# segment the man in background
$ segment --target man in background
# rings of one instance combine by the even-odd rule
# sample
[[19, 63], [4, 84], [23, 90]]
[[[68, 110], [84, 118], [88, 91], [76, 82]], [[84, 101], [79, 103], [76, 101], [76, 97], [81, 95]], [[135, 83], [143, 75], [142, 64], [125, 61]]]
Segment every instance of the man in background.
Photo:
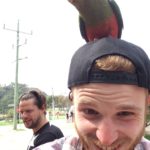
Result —
[[46, 98], [43, 93], [37, 90], [32, 90], [28, 92], [23, 94], [20, 98], [19, 107], [19, 112], [25, 126], [25, 127], [33, 130], [33, 136], [28, 146], [27, 150], [31, 150], [36, 147], [40, 145], [54, 140], [63, 137], [63, 133], [62, 132], [59, 128], [55, 126], [50, 124], [46, 117]]

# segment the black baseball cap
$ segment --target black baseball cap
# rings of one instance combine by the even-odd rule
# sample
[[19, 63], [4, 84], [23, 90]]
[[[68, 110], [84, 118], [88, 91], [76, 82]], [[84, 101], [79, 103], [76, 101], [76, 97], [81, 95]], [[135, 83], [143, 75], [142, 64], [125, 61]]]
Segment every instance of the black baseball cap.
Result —
[[[150, 90], [150, 61], [148, 56], [144, 51], [143, 49], [131, 43], [124, 40], [114, 38], [110, 37], [106, 37], [108, 38], [104, 38], [87, 43], [76, 51], [71, 60], [70, 68], [69, 72], [68, 81], [68, 88], [70, 88], [74, 86], [89, 83], [107, 83], [126, 84], [137, 85], [137, 86], [146, 88]], [[127, 58], [134, 64], [135, 68], [136, 68], [135, 73], [129, 73], [121, 71], [106, 71], [104, 70], [92, 71], [92, 67], [95, 61], [100, 58], [109, 55], [119, 55]]]

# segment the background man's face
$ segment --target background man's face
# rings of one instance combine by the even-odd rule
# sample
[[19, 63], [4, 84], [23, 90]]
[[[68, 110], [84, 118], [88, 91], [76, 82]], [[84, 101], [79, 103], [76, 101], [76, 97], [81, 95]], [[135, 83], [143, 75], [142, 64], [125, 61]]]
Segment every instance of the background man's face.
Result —
[[132, 150], [135, 145], [139, 142], [143, 134], [144, 130], [145, 121], [146, 91], [145, 89], [132, 85], [103, 84], [98, 84], [88, 84], [76, 87], [73, 90], [73, 98], [75, 109], [75, 123], [76, 129], [82, 141], [87, 149], [98, 150], [108, 149], [113, 150]]
[[44, 111], [43, 109], [39, 109], [35, 104], [34, 100], [35, 101], [34, 99], [28, 99], [30, 100], [26, 100], [20, 101], [19, 106], [19, 111], [24, 124], [27, 128], [34, 129], [38, 128], [38, 126], [39, 126], [42, 119], [43, 113], [44, 115]]

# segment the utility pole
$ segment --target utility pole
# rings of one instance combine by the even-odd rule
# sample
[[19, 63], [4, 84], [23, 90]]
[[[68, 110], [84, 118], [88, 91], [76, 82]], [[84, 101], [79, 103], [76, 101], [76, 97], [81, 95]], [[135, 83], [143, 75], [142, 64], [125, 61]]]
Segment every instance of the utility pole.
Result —
[[17, 33], [17, 37], [16, 48], [16, 63], [15, 76], [15, 80], [14, 95], [14, 108], [13, 123], [13, 129], [16, 130], [17, 130], [17, 110], [18, 96], [18, 73], [19, 59], [20, 61], [19, 56], [19, 47], [25, 44], [26, 44], [26, 40], [24, 44], [20, 45], [19, 42], [19, 37], [20, 33], [25, 34], [32, 35], [32, 32], [30, 33], [23, 32], [19, 30], [19, 21], [18, 19], [17, 26], [17, 30], [6, 28], [4, 24], [4, 29], [7, 30], [12, 31]]
[[52, 90], [52, 120], [54, 120], [55, 114], [55, 105], [54, 96], [53, 87]]

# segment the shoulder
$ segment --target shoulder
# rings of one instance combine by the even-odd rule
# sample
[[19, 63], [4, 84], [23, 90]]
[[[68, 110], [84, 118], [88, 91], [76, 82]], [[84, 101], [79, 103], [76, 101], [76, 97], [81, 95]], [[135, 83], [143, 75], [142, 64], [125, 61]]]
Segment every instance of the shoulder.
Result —
[[54, 125], [51, 125], [50, 128], [50, 132], [51, 132], [57, 136], [58, 138], [59, 136], [59, 138], [64, 136], [61, 130], [61, 129]]
[[46, 136], [50, 137], [54, 137], [56, 139], [60, 138], [64, 136], [60, 128], [56, 127], [58, 126], [48, 124], [45, 128], [40, 134], [40, 136], [46, 135]]
[[150, 146], [150, 141], [143, 137], [140, 142], [135, 148], [135, 150], [149, 150]]
[[37, 136], [36, 141], [40, 141], [47, 142], [54, 141], [56, 139], [62, 138], [63, 137], [63, 133], [61, 132], [62, 131], [58, 132], [54, 130], [48, 130], [44, 132], [43, 132]]
[[60, 131], [60, 128], [52, 124], [51, 123], [50, 128], [55, 130]]
[[50, 124], [49, 122], [45, 124], [43, 128], [42, 127], [43, 132], [46, 131], [46, 132], [49, 131], [54, 131], [52, 130], [57, 131], [61, 131], [60, 128], [52, 124]]
[[64, 136], [62, 132], [60, 131], [62, 130], [58, 130], [56, 127], [49, 125], [51, 124], [46, 124], [38, 134], [35, 139], [34, 142], [35, 146], [38, 146], [45, 143], [54, 141], [55, 140], [63, 137]]
[[59, 129], [58, 127], [54, 125], [50, 125], [50, 123], [46, 123], [42, 128], [43, 129], [40, 129], [39, 135], [45, 135], [54, 136], [58, 138], [63, 137], [63, 134], [61, 130], [60, 131], [60, 127]]
[[49, 142], [41, 145], [33, 149], [34, 150], [49, 150], [47, 149], [53, 150], [57, 150], [55, 149], [59, 150], [62, 150], [63, 145], [66, 139], [66, 137], [64, 137], [59, 139], [52, 141], [54, 142]]
[[150, 141], [148, 139], [144, 138], [142, 138], [141, 142], [145, 150], [149, 150], [150, 146]]
[[35, 150], [44, 150], [49, 149], [54, 150], [58, 149], [56, 150], [71, 150], [77, 148], [77, 150], [81, 148], [81, 146], [79, 142], [79, 138], [77, 137], [71, 136], [67, 136], [69, 137], [64, 137], [60, 139], [55, 140], [55, 141], [44, 144], [34, 149]]

